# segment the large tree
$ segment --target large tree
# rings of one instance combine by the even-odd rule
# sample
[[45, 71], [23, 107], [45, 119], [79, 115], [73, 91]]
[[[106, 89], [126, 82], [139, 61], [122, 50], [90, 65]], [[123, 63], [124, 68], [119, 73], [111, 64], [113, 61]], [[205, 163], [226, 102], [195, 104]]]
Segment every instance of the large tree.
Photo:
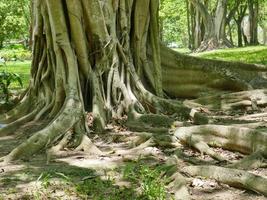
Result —
[[[158, 13], [159, 1], [153, 0], [121, 0], [117, 1], [107, 0], [34, 0], [33, 56], [30, 85], [19, 104], [12, 110], [0, 116], [0, 121], [7, 125], [0, 130], [0, 136], [13, 134], [22, 126], [32, 121], [41, 123], [29, 138], [2, 159], [6, 162], [32, 156], [34, 153], [57, 144], [53, 151], [59, 151], [66, 145], [77, 149], [95, 153], [99, 152], [87, 136], [90, 131], [86, 122], [86, 112], [92, 112], [93, 118], [93, 126], [89, 128], [96, 132], [103, 132], [108, 121], [112, 118], [118, 118], [126, 114], [128, 118], [128, 126], [142, 130], [163, 132], [174, 123], [173, 116], [180, 120], [193, 119], [194, 124], [203, 124], [208, 122], [208, 118], [189, 106], [205, 102], [207, 106], [227, 109], [238, 106], [258, 106], [266, 104], [265, 91], [257, 92], [252, 91], [235, 94], [212, 96], [198, 99], [193, 102], [187, 102], [187, 106], [177, 101], [163, 98], [165, 90], [171, 96], [177, 97], [188, 96], [199, 97], [204, 90], [215, 91], [229, 90], [234, 91], [250, 90], [254, 88], [266, 87], [266, 69], [262, 66], [206, 60], [182, 55], [160, 45], [158, 25]], [[207, 146], [208, 139], [212, 139], [216, 145], [222, 143], [221, 147], [252, 154], [255, 150], [264, 150], [266, 157], [266, 138], [262, 138], [262, 132], [253, 132], [257, 140], [252, 141], [245, 135], [251, 133], [254, 129], [241, 129], [224, 126], [208, 125], [183, 128], [176, 130], [175, 136], [189, 145], [221, 161], [223, 160]], [[251, 186], [246, 186], [242, 179], [236, 178], [232, 183], [263, 193], [266, 180], [259, 179], [263, 184], [259, 187], [257, 181]], [[188, 167], [185, 171], [192, 174], [197, 173], [198, 169]], [[240, 143], [231, 139], [236, 132], [236, 137], [244, 142]], [[211, 135], [203, 138], [197, 132]], [[241, 171], [233, 171], [237, 176]], [[252, 95], [252, 100], [247, 100]], [[250, 178], [255, 178], [249, 173]], [[160, 129], [162, 125], [166, 129]], [[230, 140], [232, 145], [228, 145]]]
[[198, 31], [201, 30], [201, 22], [202, 22], [204, 26], [204, 30], [202, 30], [204, 37], [203, 35], [203, 40], [198, 42], [195, 45], [196, 48], [198, 48], [198, 51], [202, 51], [215, 49], [221, 46], [231, 46], [230, 42], [227, 40], [225, 30], [226, 26], [226, 22], [227, 6], [228, 0], [218, 0], [216, 3], [216, 8], [214, 12], [215, 13], [210, 13], [209, 10], [209, 1], [191, 0], [188, 1], [194, 6], [196, 14], [195, 34], [199, 35]]
[[27, 156], [39, 150], [73, 128], [75, 135], [82, 138], [87, 129], [84, 115], [85, 111], [92, 111], [94, 119], [94, 131], [101, 132], [111, 117], [119, 117], [128, 112], [130, 118], [138, 118], [140, 113], [145, 113], [155, 108], [155, 114], [173, 110], [181, 110], [181, 116], [189, 118], [190, 110], [179, 103], [163, 99], [160, 48], [158, 33], [158, 13], [159, 1], [125, 1], [96, 1], [92, 2], [85, 0], [70, 0], [66, 1], [52, 0], [43, 1], [37, 0], [34, 3], [34, 10], [33, 57], [31, 73], [32, 77], [30, 85], [24, 97], [18, 106], [7, 117], [3, 114], [2, 121], [7, 122], [14, 121], [1, 130], [1, 135], [6, 135], [13, 132], [21, 125], [33, 120], [47, 119], [49, 122], [46, 127], [40, 130], [8, 155], [5, 160], [12, 160], [22, 156]]

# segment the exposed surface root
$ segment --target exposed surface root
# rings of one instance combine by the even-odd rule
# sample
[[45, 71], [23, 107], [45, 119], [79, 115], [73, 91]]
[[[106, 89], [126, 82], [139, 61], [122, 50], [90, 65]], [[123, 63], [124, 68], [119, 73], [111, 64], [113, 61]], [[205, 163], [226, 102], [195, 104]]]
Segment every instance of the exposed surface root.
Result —
[[219, 95], [213, 95], [209, 96], [201, 97], [195, 100], [185, 102], [186, 105], [197, 106], [202, 105], [210, 109], [221, 110], [225, 110], [242, 109], [251, 108], [255, 110], [256, 110], [267, 105], [267, 91], [262, 89], [260, 90], [254, 90], [238, 92], [234, 93], [230, 93]]
[[[182, 55], [160, 46], [157, 21], [158, 5], [159, 1], [153, 0], [127, 1], [129, 0], [111, 1], [95, 0], [91, 1], [73, 0], [64, 1], [56, 0], [36, 0], [33, 5], [34, 9], [33, 57], [30, 86], [24, 98], [17, 107], [0, 117], [0, 122], [5, 125], [0, 131], [0, 136], [15, 134], [17, 129], [33, 120], [45, 120], [49, 122], [47, 126], [39, 129], [2, 159], [6, 163], [19, 159], [28, 159], [40, 151], [47, 151], [47, 162], [51, 161], [53, 156], [68, 155], [69, 151], [82, 153], [83, 157], [95, 156], [98, 160], [94, 163], [102, 164], [102, 157], [114, 157], [114, 167], [126, 160], [138, 161], [141, 156], [151, 156], [160, 164], [166, 163], [169, 155], [182, 149], [183, 143], [219, 161], [214, 164], [223, 164], [230, 159], [210, 147], [217, 147], [252, 155], [230, 167], [251, 168], [258, 167], [257, 161], [267, 156], [267, 134], [262, 130], [254, 130], [260, 123], [249, 128], [232, 125], [203, 125], [211, 122], [209, 118], [213, 113], [209, 111], [192, 109], [191, 107], [206, 107], [223, 111], [250, 107], [250, 111], [257, 111], [267, 105], [266, 90], [267, 83], [266, 76], [267, 69], [263, 66], [207, 60]], [[178, 163], [173, 163], [172, 170], [166, 172], [171, 178], [170, 186], [174, 191], [176, 199], [190, 199], [190, 194], [187, 188], [186, 180], [180, 172], [180, 166], [185, 166], [182, 171], [194, 176], [202, 175], [236, 187], [240, 187], [266, 195], [266, 179], [243, 171], [212, 166], [186, 166], [190, 164], [198, 165], [190, 157]], [[131, 130], [146, 131], [134, 137], [138, 139], [123, 144], [117, 143], [107, 151], [88, 137], [93, 132], [108, 138], [107, 127], [112, 119], [121, 119], [125, 116], [129, 117], [126, 124]], [[172, 97], [199, 98], [188, 102], [188, 106], [177, 100], [164, 99], [164, 91]], [[173, 135], [170, 129], [177, 125], [176, 121], [182, 121], [179, 126], [189, 126], [178, 128]], [[213, 92], [220, 91], [219, 95], [203, 96], [203, 92]], [[265, 118], [265, 114], [251, 115], [249, 119]], [[91, 112], [92, 119], [89, 123], [85, 118], [85, 112]], [[225, 91], [235, 91], [225, 95]], [[260, 155], [252, 153], [261, 151]]]
[[115, 153], [119, 155], [123, 155], [125, 156], [133, 154], [138, 155], [144, 155], [144, 149], [148, 147], [150, 147], [154, 145], [153, 139], [151, 138], [145, 142], [134, 148], [132, 148], [128, 150], [119, 150], [115, 152]]
[[173, 156], [167, 159], [165, 164], [166, 166], [166, 176], [169, 177], [170, 182], [168, 184], [168, 188], [172, 191], [174, 191], [174, 199], [177, 200], [190, 200], [191, 198], [189, 191], [187, 186], [188, 182], [184, 176], [179, 172], [179, 167], [178, 160], [176, 156]]
[[230, 186], [250, 190], [264, 195], [267, 196], [267, 179], [242, 170], [232, 169], [214, 166], [191, 166], [187, 167], [183, 167], [182, 172], [191, 176], [201, 176], [207, 178], [214, 179], [219, 182], [224, 183]]
[[228, 165], [228, 167], [230, 167], [234, 169], [239, 169], [246, 170], [255, 169], [263, 167], [267, 166], [266, 165], [266, 163], [264, 163], [264, 159], [263, 155], [261, 151], [257, 151], [259, 152], [252, 153], [251, 155], [247, 156], [243, 159], [235, 163]]
[[[9, 162], [19, 158], [28, 157], [54, 142], [55, 139], [61, 135], [64, 134], [70, 130], [79, 120], [81, 113], [81, 104], [75, 100], [71, 99], [66, 102], [65, 107], [62, 111], [62, 113], [46, 127], [43, 129], [39, 131], [32, 136], [23, 143], [13, 150], [10, 154], [5, 157], [5, 162]], [[75, 112], [73, 112], [72, 108], [76, 108]], [[70, 118], [70, 113], [72, 113], [72, 115]]]
[[227, 92], [231, 91], [236, 92], [255, 89], [261, 89], [266, 88], [267, 84], [266, 74], [267, 70], [265, 66], [233, 62], [230, 62], [193, 57], [179, 53], [166, 47], [162, 46], [161, 57], [162, 57], [163, 79], [163, 88], [171, 97], [190, 98], [198, 98], [202, 96], [206, 96], [207, 93], [212, 94], [224, 91]]
[[262, 151], [265, 157], [267, 152], [267, 134], [264, 132], [256, 131], [255, 129], [243, 128], [233, 126], [213, 125], [202, 125], [204, 126], [199, 126], [185, 127], [179, 128], [175, 131], [175, 135], [177, 138], [190, 146], [194, 146], [194, 147], [198, 145], [205, 150], [208, 149], [208, 145], [215, 147], [222, 147], [222, 148], [247, 154], [250, 154], [256, 151]]
[[74, 150], [78, 151], [82, 151], [86, 153], [87, 154], [92, 155], [90, 154], [95, 155], [101, 155], [103, 154], [102, 151], [97, 148], [92, 142], [89, 138], [88, 136], [84, 135], [83, 136], [82, 141], [80, 145]]

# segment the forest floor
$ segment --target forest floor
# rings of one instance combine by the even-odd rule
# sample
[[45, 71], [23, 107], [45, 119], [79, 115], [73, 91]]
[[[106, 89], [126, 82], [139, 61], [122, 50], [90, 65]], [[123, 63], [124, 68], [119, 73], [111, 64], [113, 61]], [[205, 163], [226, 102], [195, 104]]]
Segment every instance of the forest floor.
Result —
[[[140, 134], [146, 135], [148, 133], [139, 133], [129, 130], [122, 123], [114, 122], [107, 126], [107, 133], [102, 135], [91, 135], [92, 142], [103, 152], [101, 155], [90, 155], [79, 152], [74, 152], [69, 149], [64, 149], [68, 154], [51, 160], [47, 163], [46, 151], [34, 156], [29, 160], [24, 160], [8, 165], [0, 165], [0, 200], [23, 200], [28, 200], [65, 199], [63, 200], [74, 199], [119, 200], [124, 199], [133, 200], [137, 199], [142, 200], [156, 200], [171, 199], [175, 191], [170, 185], [171, 180], [164, 173], [166, 169], [163, 167], [167, 160], [176, 159], [182, 160], [182, 167], [194, 164], [225, 166], [225, 163], [216, 161], [207, 155], [203, 155], [190, 147], [184, 145], [177, 141], [176, 147], [159, 147], [148, 138], [140, 143]], [[187, 186], [193, 200], [265, 200], [267, 198], [259, 194], [241, 189], [234, 188], [211, 179], [196, 177], [187, 177]], [[266, 64], [266, 57], [267, 47], [247, 47], [249, 48], [221, 50], [195, 55], [208, 58], [250, 62], [253, 63]], [[19, 144], [31, 135], [30, 130], [39, 129], [40, 124], [33, 123], [23, 127], [14, 136], [0, 137], [0, 157], [6, 155]], [[23, 75], [24, 85], [27, 86], [29, 77], [29, 62], [23, 63], [8, 63], [8, 70]], [[213, 148], [214, 151], [218, 153], [231, 162], [235, 162], [241, 160], [245, 155], [239, 153], [227, 151], [220, 148]], [[252, 111], [240, 112], [220, 113], [222, 119], [226, 117], [231, 120], [260, 112], [267, 113], [264, 109], [256, 112]], [[267, 168], [257, 168], [249, 172], [267, 178]], [[252, 122], [267, 122], [267, 116], [264, 117], [254, 118]], [[217, 123], [227, 125], [228, 120], [223, 120]], [[260, 127], [261, 130], [267, 131], [267, 127]]]
[[[13, 199], [33, 199], [37, 200], [50, 199], [93, 199], [102, 200], [106, 199], [115, 200], [126, 199], [133, 200], [138, 199], [142, 200], [171, 199], [175, 191], [167, 184], [171, 181], [164, 173], [164, 164], [168, 159], [177, 157], [183, 160], [182, 166], [187, 166], [196, 163], [209, 165], [224, 166], [224, 163], [219, 163], [206, 155], [202, 155], [190, 147], [177, 143], [176, 148], [161, 148], [148, 140], [139, 146], [136, 146], [140, 133], [130, 131], [122, 125], [114, 122], [107, 127], [108, 133], [103, 135], [94, 135], [92, 140], [99, 148], [104, 153], [100, 155], [90, 155], [79, 152], [74, 153], [67, 149], [64, 151], [72, 153], [64, 156], [52, 159], [48, 164], [45, 152], [35, 156], [29, 160], [25, 160], [12, 164], [0, 166], [0, 200]], [[193, 200], [265, 200], [267, 198], [259, 194], [240, 189], [233, 188], [210, 179], [198, 177], [193, 178], [188, 177], [187, 184], [190, 193]], [[0, 157], [5, 155], [31, 134], [28, 130], [38, 126], [38, 124], [32, 124], [32, 125], [24, 127], [13, 137], [4, 137], [0, 138]], [[217, 148], [213, 149], [232, 163], [241, 159], [245, 156], [237, 152], [232, 152]], [[249, 171], [255, 174], [267, 178], [267, 168], [260, 168]], [[236, 113], [232, 118], [239, 117]], [[257, 120], [262, 122], [263, 119], [258, 118]], [[267, 130], [266, 128], [262, 127], [260, 129]]]

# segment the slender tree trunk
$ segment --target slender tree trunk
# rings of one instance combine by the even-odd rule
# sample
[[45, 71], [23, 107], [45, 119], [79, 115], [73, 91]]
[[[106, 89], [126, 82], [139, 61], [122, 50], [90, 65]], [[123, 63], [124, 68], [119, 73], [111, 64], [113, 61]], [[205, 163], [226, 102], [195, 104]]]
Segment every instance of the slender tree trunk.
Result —
[[188, 48], [191, 49], [192, 49], [192, 39], [191, 28], [190, 13], [189, 3], [188, 0], [186, 0], [186, 4], [187, 20], [187, 24], [188, 40]]
[[196, 40], [195, 35], [195, 28], [196, 24], [195, 11], [192, 4], [190, 4], [190, 20], [191, 24], [190, 22], [191, 26], [190, 29], [192, 37], [192, 39], [191, 43], [192, 49], [193, 49], [197, 48], [195, 46], [195, 38]]
[[258, 18], [259, 8], [259, 4], [258, 0], [248, 0], [249, 17], [250, 35], [250, 42], [249, 40], [250, 45], [255, 45], [259, 44], [258, 39]]
[[242, 30], [242, 21], [236, 20], [237, 29], [238, 43], [238, 47], [242, 47], [243, 45], [243, 41], [242, 37], [243, 39]]
[[201, 24], [201, 19], [199, 11], [196, 11], [195, 20], [194, 39], [195, 37], [194, 46], [196, 48], [198, 48], [200, 45], [202, 40], [201, 37], [202, 39]]
[[234, 46], [233, 34], [232, 33], [232, 28], [231, 24], [226, 25], [228, 26], [228, 34], [231, 45]]
[[267, 43], [267, 27], [263, 27], [263, 44], [266, 45]]

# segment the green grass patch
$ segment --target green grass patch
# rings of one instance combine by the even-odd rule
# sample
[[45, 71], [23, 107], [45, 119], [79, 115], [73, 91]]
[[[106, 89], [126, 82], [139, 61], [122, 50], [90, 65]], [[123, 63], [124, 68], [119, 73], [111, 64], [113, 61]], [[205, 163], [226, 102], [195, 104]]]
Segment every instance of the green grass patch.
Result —
[[2, 49], [0, 49], [0, 57], [5, 59], [7, 61], [14, 61], [18, 60], [22, 61], [27, 60], [31, 60], [32, 56], [32, 54], [30, 50], [26, 49], [19, 45], [14, 45], [12, 46], [6, 47]]
[[162, 175], [161, 167], [150, 166], [141, 162], [129, 162], [124, 166], [117, 169], [112, 174], [120, 173], [124, 181], [130, 182], [130, 186], [117, 186], [115, 177], [107, 174], [99, 176], [95, 171], [88, 169], [67, 167], [65, 168], [52, 168], [43, 171], [37, 179], [41, 184], [41, 188], [33, 194], [35, 200], [43, 199], [44, 196], [53, 199], [53, 193], [50, 191], [63, 191], [67, 195], [73, 195], [80, 199], [105, 200], [119, 200], [123, 199], [130, 200], [163, 200], [168, 199], [166, 188], [165, 189], [166, 180]]
[[172, 50], [174, 50], [180, 53], [187, 54], [191, 53], [191, 50], [187, 48], [175, 48]]
[[159, 167], [151, 166], [144, 164], [140, 162], [129, 162], [123, 169], [123, 175], [124, 179], [130, 181], [133, 187], [139, 188], [141, 189], [141, 193], [138, 197], [137, 199], [144, 200], [142, 199], [151, 200], [162, 200], [167, 199], [167, 192], [165, 187], [166, 181], [165, 177], [162, 176], [162, 172], [160, 168]]
[[206, 52], [200, 53], [194, 53], [190, 55], [206, 58], [219, 60], [232, 61], [236, 61], [240, 62], [249, 63], [262, 64], [267, 65], [267, 46], [251, 46], [249, 47], [239, 48], [223, 49]]
[[[6, 66], [0, 66], [0, 71], [4, 71], [6, 70], [7, 72], [16, 73], [21, 77], [23, 85], [23, 88], [27, 88], [28, 84], [29, 84], [30, 76], [30, 69], [31, 61], [27, 61], [21, 62], [17, 61], [15, 62], [8, 62], [7, 61]], [[19, 83], [15, 82], [11, 84], [10, 88], [13, 89], [21, 89]]]

